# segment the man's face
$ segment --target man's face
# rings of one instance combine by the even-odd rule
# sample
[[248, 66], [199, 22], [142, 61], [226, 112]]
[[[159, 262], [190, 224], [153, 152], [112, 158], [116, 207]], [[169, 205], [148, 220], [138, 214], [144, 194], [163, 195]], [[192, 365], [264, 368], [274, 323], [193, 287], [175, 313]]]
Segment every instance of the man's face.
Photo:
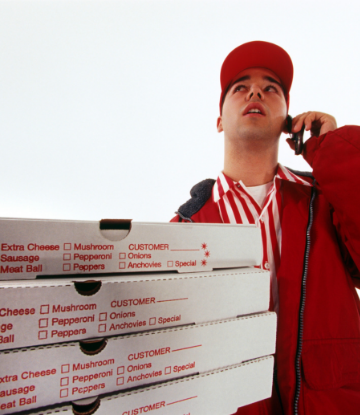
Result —
[[257, 139], [278, 140], [284, 128], [285, 121], [287, 114], [287, 107], [285, 97], [280, 83], [280, 79], [270, 70], [263, 68], [250, 68], [241, 72], [235, 77], [233, 82], [226, 95], [223, 105], [222, 114], [217, 121], [217, 126], [218, 132], [224, 131], [225, 138], [231, 140], [245, 139]]

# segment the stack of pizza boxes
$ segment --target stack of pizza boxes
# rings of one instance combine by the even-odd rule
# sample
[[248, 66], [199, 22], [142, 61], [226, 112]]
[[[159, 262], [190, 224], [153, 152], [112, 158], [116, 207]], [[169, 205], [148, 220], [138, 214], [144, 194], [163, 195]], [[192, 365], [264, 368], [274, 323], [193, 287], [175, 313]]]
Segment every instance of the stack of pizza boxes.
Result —
[[10, 219], [0, 219], [0, 413], [41, 413], [110, 414], [135, 415], [153, 411], [157, 414], [204, 414], [231, 415], [239, 407], [270, 397], [272, 388], [273, 354], [275, 350], [276, 314], [268, 312], [269, 300], [269, 273], [256, 267], [260, 263], [262, 251], [260, 232], [255, 226], [179, 223], [138, 223], [125, 220], [104, 220], [99, 222]]

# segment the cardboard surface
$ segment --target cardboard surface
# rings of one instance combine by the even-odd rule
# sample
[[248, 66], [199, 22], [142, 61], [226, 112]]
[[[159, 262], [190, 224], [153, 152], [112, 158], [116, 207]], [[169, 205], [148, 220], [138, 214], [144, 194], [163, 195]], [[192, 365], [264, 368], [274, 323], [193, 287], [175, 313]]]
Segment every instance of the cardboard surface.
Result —
[[[244, 406], [270, 397], [272, 391], [273, 357], [269, 356], [204, 374], [190, 377], [176, 381], [164, 383], [148, 388], [144, 388], [128, 393], [119, 393], [108, 397], [104, 396], [100, 400], [100, 404], [96, 410], [90, 413], [97, 415], [138, 415], [150, 412], [155, 415], [205, 415], [229, 415], [235, 413], [238, 407]], [[56, 408], [30, 412], [34, 415], [56, 414], [73, 415], [73, 405], [64, 405]], [[96, 401], [94, 406], [99, 405]]]
[[0, 350], [55, 343], [121, 334], [224, 319], [252, 313], [267, 311], [269, 306], [269, 272], [253, 268], [236, 269], [185, 274], [151, 274], [118, 276], [91, 279], [96, 282], [85, 283], [85, 278], [75, 280], [67, 279], [59, 279], [0, 282]]
[[8, 413], [84, 398], [161, 381], [171, 380], [178, 377], [190, 375], [224, 367], [274, 353], [276, 333], [276, 314], [268, 312], [260, 314], [198, 325], [187, 326], [126, 336], [109, 338], [101, 343], [91, 345], [75, 342], [45, 347], [41, 346], [27, 349], [17, 349], [0, 353], [0, 376], [2, 380], [0, 395], [0, 408], [4, 408], [3, 413]]
[[[46, 275], [101, 274], [108, 273], [162, 271], [194, 272], [216, 269], [258, 265], [261, 261], [262, 249], [260, 229], [253, 225], [203, 224], [183, 223], [148, 223], [116, 221], [109, 223], [105, 222], [14, 219], [0, 219], [0, 280], [31, 279]], [[105, 223], [107, 227], [130, 227], [130, 229], [99, 229]]]

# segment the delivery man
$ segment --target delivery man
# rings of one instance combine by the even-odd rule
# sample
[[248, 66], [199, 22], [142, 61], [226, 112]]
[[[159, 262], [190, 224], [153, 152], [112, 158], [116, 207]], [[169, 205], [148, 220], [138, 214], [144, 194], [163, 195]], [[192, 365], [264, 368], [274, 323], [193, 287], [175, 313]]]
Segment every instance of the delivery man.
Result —
[[[278, 324], [273, 393], [272, 398], [237, 409], [237, 414], [253, 415], [258, 414], [359, 414], [360, 408], [360, 304], [354, 285], [360, 286], [360, 194], [358, 190], [360, 174], [360, 126], [346, 126], [338, 129], [334, 117], [320, 112], [308, 112], [297, 116], [292, 120], [288, 117], [289, 95], [293, 77], [293, 66], [289, 55], [279, 46], [266, 42], [255, 41], [241, 45], [227, 55], [221, 69], [220, 115], [217, 120], [217, 130], [224, 133], [225, 149], [224, 168], [216, 180], [207, 179], [191, 188], [191, 199], [180, 207], [173, 221], [188, 222], [255, 224], [261, 228], [263, 247], [262, 269], [270, 270], [271, 286], [270, 308], [278, 313]], [[313, 169], [313, 174], [294, 172], [278, 163], [279, 138], [282, 132], [298, 133], [303, 127], [312, 133], [301, 154]], [[294, 148], [293, 142], [288, 138], [289, 145]]]

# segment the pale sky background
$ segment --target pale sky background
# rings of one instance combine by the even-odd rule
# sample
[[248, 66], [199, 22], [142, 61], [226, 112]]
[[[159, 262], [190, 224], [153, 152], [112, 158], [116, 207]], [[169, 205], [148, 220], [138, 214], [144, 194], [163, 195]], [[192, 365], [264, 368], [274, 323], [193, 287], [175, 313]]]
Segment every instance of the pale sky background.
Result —
[[[127, 218], [144, 221], [169, 221], [177, 207], [188, 199], [190, 188], [199, 181], [209, 177], [216, 178], [223, 165], [223, 135], [216, 132], [219, 94], [219, 71], [224, 58], [235, 47], [247, 41], [264, 40], [279, 44], [291, 55], [295, 69], [294, 82], [290, 97], [290, 113], [294, 116], [307, 110], [316, 110], [332, 114], [337, 118], [338, 126], [360, 123], [358, 100], [360, 93], [359, 70], [360, 3], [344, 1], [232, 1], [228, 0], [200, 1], [153, 0], [109, 1], [34, 1], [0, 0], [0, 129], [1, 151], [0, 174], [0, 216], [19, 217], [96, 220], [104, 218]], [[297, 169], [310, 170], [305, 161], [294, 155], [283, 141], [280, 151], [280, 163]]]

